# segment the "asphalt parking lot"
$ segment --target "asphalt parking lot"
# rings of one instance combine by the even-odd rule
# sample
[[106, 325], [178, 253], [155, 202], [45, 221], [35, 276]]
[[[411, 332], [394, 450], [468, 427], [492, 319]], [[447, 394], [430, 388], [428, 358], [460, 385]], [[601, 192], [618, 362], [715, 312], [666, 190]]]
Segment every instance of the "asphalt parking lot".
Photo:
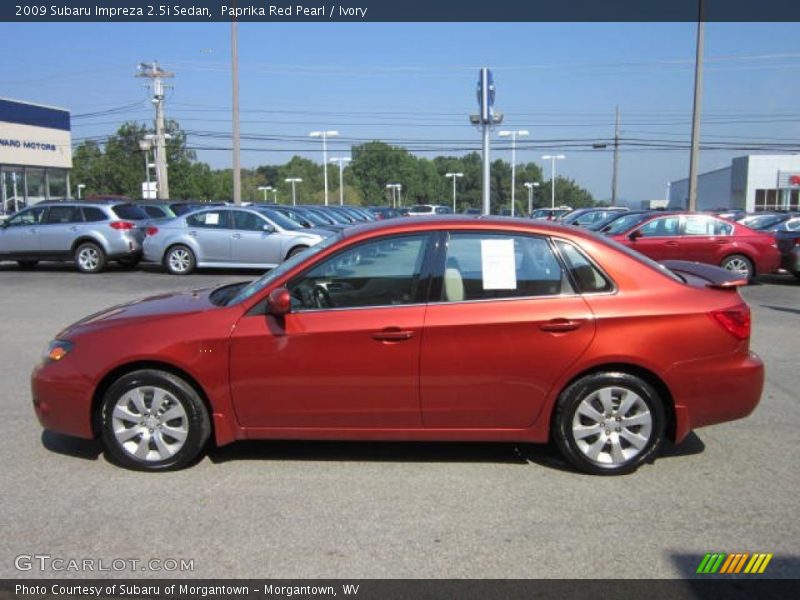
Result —
[[690, 576], [706, 552], [771, 552], [770, 576], [800, 577], [800, 455], [799, 446], [800, 282], [788, 277], [769, 277], [743, 291], [755, 315], [752, 345], [767, 363], [767, 381], [761, 405], [749, 419], [699, 430], [681, 445], [666, 448], [656, 462], [625, 478], [604, 478], [581, 475], [565, 466], [554, 449], [544, 446], [497, 444], [246, 442], [215, 450], [194, 468], [176, 473], [148, 474], [126, 471], [108, 462], [97, 444], [41, 432], [29, 400], [29, 372], [50, 339], [66, 325], [91, 312], [135, 297], [254, 278], [254, 272], [209, 272], [178, 278], [150, 268], [133, 272], [114, 268], [101, 275], [80, 275], [68, 266], [46, 265], [27, 273], [7, 263], [0, 264], [0, 491], [0, 577], [92, 576], [98, 573], [18, 571], [14, 558], [27, 553], [82, 559], [193, 559], [192, 573], [103, 573], [111, 576], [411, 578], [650, 578]]

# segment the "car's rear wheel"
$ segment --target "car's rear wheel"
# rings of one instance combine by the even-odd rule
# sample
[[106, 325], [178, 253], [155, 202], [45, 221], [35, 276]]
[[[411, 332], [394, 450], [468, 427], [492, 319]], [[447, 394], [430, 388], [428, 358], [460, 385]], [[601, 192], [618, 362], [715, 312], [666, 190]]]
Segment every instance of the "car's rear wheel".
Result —
[[165, 255], [164, 263], [167, 270], [171, 273], [177, 275], [187, 275], [194, 271], [196, 264], [196, 259], [192, 250], [186, 246], [182, 245], [177, 245], [170, 248]]
[[309, 246], [302, 245], [301, 246], [297, 246], [291, 249], [287, 255], [287, 259], [292, 257], [307, 249], [308, 247]]
[[26, 270], [32, 269], [38, 264], [39, 260], [18, 260], [17, 262], [20, 268]]
[[183, 379], [163, 371], [146, 369], [126, 374], [112, 384], [104, 396], [102, 408], [102, 435], [105, 446], [113, 459], [123, 466], [133, 469], [151, 471], [179, 469], [192, 463], [200, 454], [209, 438], [211, 429], [208, 411], [195, 389]]
[[86, 242], [81, 244], [76, 248], [74, 256], [75, 262], [79, 271], [83, 273], [99, 273], [104, 269], [106, 262], [106, 255], [103, 249], [95, 243], [91, 242]]
[[651, 385], [639, 377], [619, 372], [600, 372], [583, 377], [566, 388], [560, 396], [554, 419], [553, 437], [564, 457], [579, 470], [590, 474], [611, 475], [631, 473], [655, 454], [663, 440], [665, 425], [665, 413], [662, 399]]
[[725, 269], [747, 278], [749, 280], [753, 278], [755, 274], [755, 270], [752, 262], [748, 257], [738, 254], [727, 256], [721, 263], [720, 266]]

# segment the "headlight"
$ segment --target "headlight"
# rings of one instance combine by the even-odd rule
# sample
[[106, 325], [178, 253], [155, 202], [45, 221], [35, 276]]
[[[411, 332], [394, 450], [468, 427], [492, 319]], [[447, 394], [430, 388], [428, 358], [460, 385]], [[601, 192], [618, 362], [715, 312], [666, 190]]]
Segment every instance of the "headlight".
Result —
[[46, 351], [42, 357], [42, 362], [44, 363], [61, 361], [72, 349], [74, 344], [61, 340], [55, 340], [50, 342]]

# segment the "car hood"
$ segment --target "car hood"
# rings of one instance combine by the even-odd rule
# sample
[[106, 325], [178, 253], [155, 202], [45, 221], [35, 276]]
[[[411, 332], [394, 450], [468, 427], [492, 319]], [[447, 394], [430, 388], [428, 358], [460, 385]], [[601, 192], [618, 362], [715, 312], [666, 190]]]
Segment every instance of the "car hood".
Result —
[[72, 324], [58, 334], [58, 339], [69, 339], [82, 333], [142, 319], [154, 320], [205, 311], [215, 307], [209, 297], [214, 288], [208, 288], [183, 292], [164, 294], [139, 299], [126, 303], [117, 305], [88, 316]]

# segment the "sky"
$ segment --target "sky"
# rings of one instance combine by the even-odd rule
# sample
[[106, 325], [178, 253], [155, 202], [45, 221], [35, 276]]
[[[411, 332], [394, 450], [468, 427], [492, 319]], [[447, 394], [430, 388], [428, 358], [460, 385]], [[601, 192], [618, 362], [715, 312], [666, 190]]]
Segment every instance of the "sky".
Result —
[[[347, 156], [351, 145], [376, 139], [404, 146], [419, 156], [458, 155], [480, 148], [480, 131], [469, 125], [468, 115], [477, 111], [475, 88], [480, 66], [492, 68], [496, 86], [496, 107], [506, 118], [493, 136], [492, 158], [510, 159], [509, 142], [496, 137], [500, 129], [526, 129], [531, 135], [518, 141], [517, 161], [542, 163], [547, 178], [551, 167], [540, 156], [557, 152], [567, 157], [558, 163], [558, 175], [567, 175], [602, 201], [611, 195], [612, 151], [592, 148], [592, 144], [613, 139], [615, 106], [620, 108], [622, 145], [619, 163], [619, 198], [632, 201], [664, 198], [667, 182], [688, 176], [696, 28], [690, 23], [243, 23], [239, 25], [240, 95], [243, 167], [285, 163], [295, 154], [322, 162], [321, 143], [307, 134], [318, 129], [338, 130], [342, 136], [329, 142], [329, 156]], [[126, 119], [151, 124], [154, 112], [143, 80], [134, 77], [137, 64], [154, 60], [175, 74], [166, 101], [166, 115], [180, 122], [199, 158], [217, 168], [231, 166], [231, 126], [230, 23], [25, 23], [0, 26], [0, 55], [7, 57], [0, 72], [0, 96], [64, 107], [73, 113], [73, 141], [108, 136]], [[728, 166], [732, 157], [752, 153], [745, 146], [772, 147], [768, 154], [800, 146], [800, 23], [710, 23], [706, 25], [701, 141], [724, 149], [704, 150], [700, 156], [700, 172]]]

